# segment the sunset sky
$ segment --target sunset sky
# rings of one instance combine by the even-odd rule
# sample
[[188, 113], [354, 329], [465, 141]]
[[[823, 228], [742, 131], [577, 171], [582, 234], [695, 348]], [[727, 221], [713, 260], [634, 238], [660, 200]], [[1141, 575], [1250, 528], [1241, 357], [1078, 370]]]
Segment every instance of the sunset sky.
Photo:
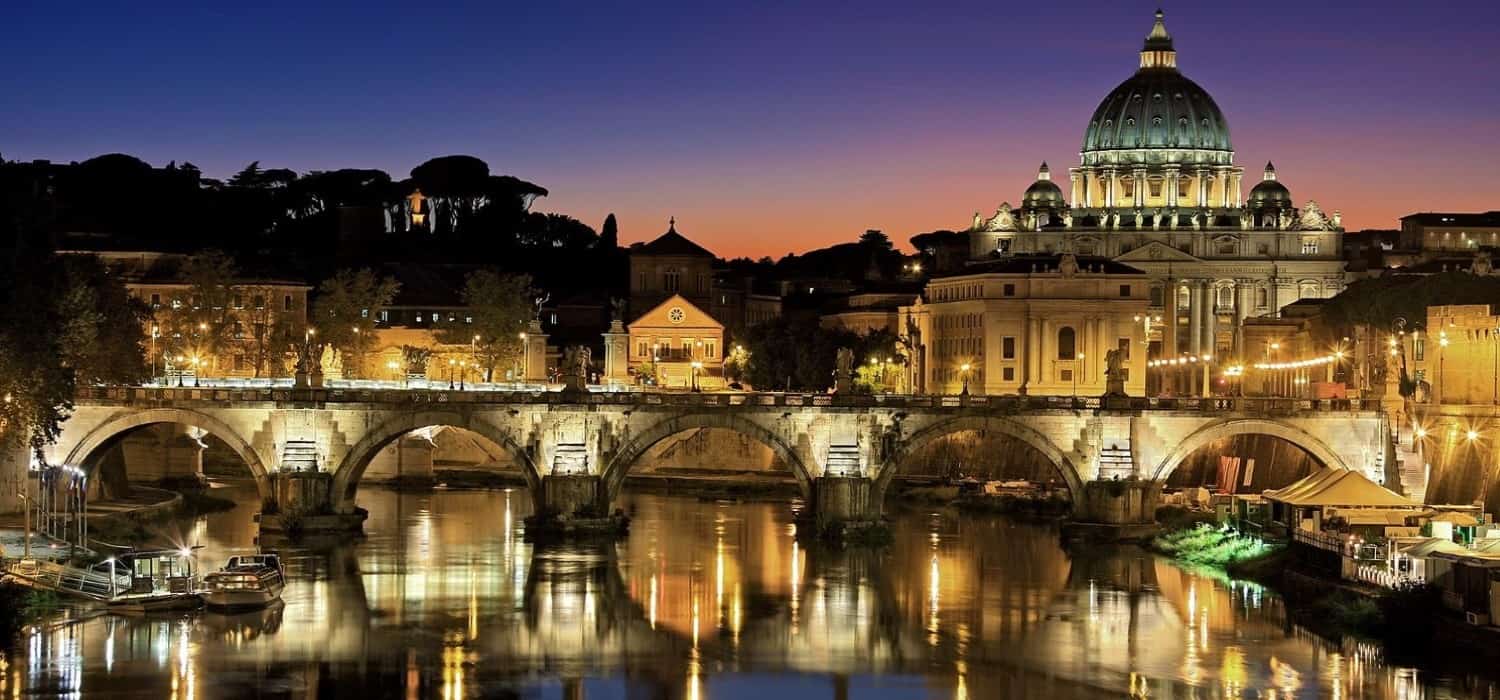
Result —
[[[210, 175], [224, 178], [251, 161], [300, 171], [372, 166], [402, 177], [427, 157], [464, 152], [552, 191], [535, 208], [574, 215], [597, 228], [608, 212], [617, 213], [623, 242], [654, 238], [675, 214], [681, 231], [722, 256], [776, 256], [855, 238], [867, 228], [882, 229], [903, 245], [913, 233], [965, 226], [974, 212], [1017, 201], [1043, 159], [1065, 180], [1097, 101], [1132, 73], [1156, 4], [1124, 2], [938, 4], [878, 1], [853, 3], [485, 3], [437, 8], [428, 4], [242, 3], [232, 9], [202, 10], [197, 3], [88, 4], [21, 2], [6, 13], [0, 155], [10, 160], [80, 160], [107, 152], [127, 152], [154, 163], [192, 161]], [[1390, 228], [1413, 210], [1500, 210], [1500, 2], [1264, 2], [1235, 4], [1173, 3], [1164, 6], [1182, 70], [1215, 97], [1227, 118], [1248, 191], [1269, 158], [1296, 199], [1343, 211], [1346, 228]]]

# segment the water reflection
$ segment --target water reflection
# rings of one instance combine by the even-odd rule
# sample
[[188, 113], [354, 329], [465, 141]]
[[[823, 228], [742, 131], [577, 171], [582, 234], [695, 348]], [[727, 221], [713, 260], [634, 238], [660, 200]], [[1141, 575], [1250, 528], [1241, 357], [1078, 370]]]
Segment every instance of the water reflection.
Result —
[[[890, 697], [979, 698], [1472, 697], [1490, 693], [1489, 680], [1390, 666], [1369, 644], [1327, 642], [1290, 623], [1278, 599], [1258, 587], [1186, 571], [1138, 550], [1110, 549], [1071, 555], [1060, 548], [1054, 528], [928, 511], [898, 515], [895, 543], [885, 552], [807, 548], [797, 544], [784, 504], [711, 502], [656, 496], [627, 497], [625, 505], [635, 517], [632, 535], [618, 545], [533, 547], [520, 534], [531, 501], [524, 492], [401, 494], [371, 490], [361, 499], [372, 515], [360, 542], [280, 543], [290, 576], [283, 605], [257, 613], [159, 618], [84, 614], [28, 630], [0, 666], [0, 698], [42, 693], [73, 697], [119, 693], [146, 697], [387, 696], [461, 698], [492, 694], [501, 687], [551, 697], [694, 697], [778, 693], [790, 697], [860, 697], [878, 687]], [[172, 535], [192, 539], [209, 562], [256, 546], [250, 504], [183, 526]]]

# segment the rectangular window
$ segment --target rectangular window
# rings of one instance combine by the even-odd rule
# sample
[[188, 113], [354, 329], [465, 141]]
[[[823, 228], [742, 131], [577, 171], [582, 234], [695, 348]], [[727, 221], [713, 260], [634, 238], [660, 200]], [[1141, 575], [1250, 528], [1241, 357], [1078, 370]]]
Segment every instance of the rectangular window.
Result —
[[1015, 296], [1016, 289], [1014, 284], [1003, 284], [1003, 296], [1007, 297], [1011, 297]]
[[1258, 245], [1257, 250], [1260, 255], [1269, 255], [1269, 244], [1262, 243]]
[[644, 340], [638, 341], [638, 351], [637, 353], [638, 357], [644, 357], [648, 356], [648, 343]]
[[1315, 239], [1305, 239], [1302, 243], [1302, 254], [1307, 255], [1316, 255], [1318, 252], [1318, 241]]
[[1006, 336], [1002, 338], [1002, 359], [1007, 360], [1013, 360], [1016, 356], [1016, 338], [1012, 336]]
[[709, 359], [714, 359], [716, 355], [716, 342], [712, 340], [705, 341], [705, 352], [704, 356]]
[[1061, 369], [1059, 375], [1060, 381], [1069, 382], [1073, 380], [1073, 371], [1070, 369]]
[[283, 303], [283, 307], [284, 311], [293, 311], [293, 300], [292, 296], [288, 294], [289, 295], [284, 295]]
[[1131, 296], [1131, 286], [1127, 284], [1119, 286], [1119, 296], [1122, 297], [1127, 298]]
[[663, 280], [663, 290], [670, 293], [674, 293], [679, 290], [680, 280], [680, 273], [676, 269], [664, 271]]
[[237, 293], [232, 295], [232, 307], [236, 309], [240, 309], [244, 308], [242, 295]]
[[367, 309], [361, 309], [361, 318], [369, 318], [369, 309], [365, 308]]
[[159, 308], [161, 304], [160, 294], [151, 294], [151, 306], [154, 308]]
[[1015, 377], [1015, 367], [1004, 367], [1002, 370], [1002, 375], [1003, 381], [1009, 382], [1013, 382]]
[[382, 322], [389, 322], [389, 315], [387, 310], [383, 310], [379, 312], [379, 320]]
[[637, 283], [637, 289], [641, 291], [649, 290], [649, 276], [647, 272], [643, 271], [639, 273]]
[[1414, 356], [1416, 361], [1423, 361], [1425, 358], [1425, 341], [1422, 337], [1415, 338], [1414, 347]]

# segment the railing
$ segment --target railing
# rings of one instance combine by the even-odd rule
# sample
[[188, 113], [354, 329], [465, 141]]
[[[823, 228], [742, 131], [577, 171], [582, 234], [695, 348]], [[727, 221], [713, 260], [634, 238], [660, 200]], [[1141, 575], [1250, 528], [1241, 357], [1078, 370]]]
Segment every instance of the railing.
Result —
[[248, 388], [91, 386], [78, 388], [74, 398], [81, 401], [139, 403], [207, 402], [444, 404], [449, 403], [726, 407], [836, 407], [922, 409], [979, 409], [994, 413], [1015, 413], [1048, 410], [1117, 411], [1121, 412], [1172, 411], [1199, 414], [1237, 414], [1279, 415], [1315, 412], [1353, 412], [1367, 410], [1359, 400], [1341, 399], [1330, 400], [1254, 397], [1167, 398], [1135, 397], [929, 395], [877, 394], [872, 395], [782, 392], [590, 391], [580, 394], [537, 388], [503, 391], [494, 389], [470, 390], [339, 387], [315, 388], [270, 387]]
[[108, 574], [63, 565], [48, 561], [32, 560], [20, 560], [6, 567], [5, 572], [17, 578], [25, 580], [35, 587], [77, 595], [96, 600], [108, 600], [116, 591], [120, 590], [118, 578], [113, 587]]

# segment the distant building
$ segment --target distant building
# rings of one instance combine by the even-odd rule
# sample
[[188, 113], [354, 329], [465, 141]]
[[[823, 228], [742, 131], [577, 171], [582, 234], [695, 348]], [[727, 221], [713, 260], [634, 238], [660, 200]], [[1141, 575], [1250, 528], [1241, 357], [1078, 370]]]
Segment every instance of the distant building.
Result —
[[1018, 255], [972, 265], [960, 273], [928, 281], [923, 299], [900, 309], [900, 328], [909, 349], [908, 364], [914, 393], [957, 394], [966, 386], [974, 394], [1099, 395], [1105, 391], [1108, 352], [1119, 349], [1127, 392], [1139, 396], [1145, 390], [1145, 324], [1140, 320], [1148, 313], [1150, 278], [1142, 271], [1105, 258], [1064, 255]]
[[1466, 405], [1500, 405], [1500, 377], [1495, 370], [1500, 358], [1500, 304], [1432, 306], [1427, 308], [1426, 331], [1412, 336], [1413, 340], [1406, 343], [1412, 362], [1412, 379], [1427, 382], [1432, 403]]
[[670, 297], [640, 316], [627, 327], [629, 338], [629, 368], [639, 377], [646, 379], [653, 375], [658, 386], [670, 388], [693, 388], [695, 374], [698, 387], [704, 389], [723, 388], [724, 326], [681, 294]]
[[250, 377], [284, 376], [283, 369], [307, 325], [310, 285], [298, 280], [243, 276], [233, 281], [226, 307], [200, 317], [216, 318], [215, 325], [223, 328], [212, 339], [210, 330], [179, 322], [205, 302], [197, 298], [192, 285], [182, 278], [183, 269], [190, 256], [184, 254], [143, 251], [62, 250], [60, 254], [95, 256], [121, 278], [128, 292], [148, 305], [152, 315], [146, 328], [148, 362], [155, 376]]
[[1411, 214], [1401, 218], [1399, 248], [1406, 250], [1418, 250], [1429, 253], [1476, 252], [1483, 248], [1500, 248], [1500, 210], [1481, 213], [1444, 213], [1428, 212]]
[[629, 248], [630, 286], [629, 308], [631, 316], [640, 316], [673, 296], [679, 296], [701, 310], [711, 309], [712, 302], [713, 266], [717, 256], [675, 231], [675, 219], [671, 219], [668, 231], [650, 242], [633, 245]]
[[915, 285], [895, 285], [899, 287], [916, 287], [912, 289], [889, 289], [885, 291], [868, 290], [849, 295], [839, 307], [825, 312], [821, 315], [821, 325], [825, 328], [848, 331], [860, 335], [883, 331], [900, 335], [900, 308], [911, 304], [921, 296], [920, 287]]

